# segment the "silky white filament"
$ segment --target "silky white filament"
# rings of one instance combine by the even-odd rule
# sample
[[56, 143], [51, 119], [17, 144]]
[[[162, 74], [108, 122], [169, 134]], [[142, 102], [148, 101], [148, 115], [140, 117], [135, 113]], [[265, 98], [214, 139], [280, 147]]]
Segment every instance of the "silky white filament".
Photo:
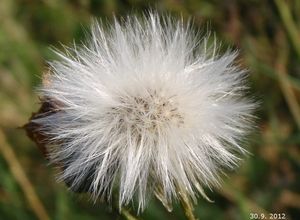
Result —
[[245, 82], [247, 74], [233, 63], [238, 53], [229, 51], [219, 56], [217, 43], [208, 44], [209, 38], [197, 36], [190, 26], [167, 16], [160, 17], [155, 13], [149, 13], [139, 20], [136, 16], [130, 17], [120, 23], [116, 20], [106, 31], [101, 23], [94, 22], [89, 40], [85, 45], [68, 49], [65, 53], [57, 52], [61, 60], [51, 63], [51, 73], [41, 89], [41, 96], [53, 102], [57, 110], [51, 114], [42, 115], [35, 121], [49, 138], [48, 150], [50, 161], [63, 167], [60, 178], [68, 183], [74, 189], [86, 186], [94, 198], [111, 198], [112, 191], [116, 189], [119, 194], [119, 205], [125, 205], [134, 200], [138, 202], [140, 212], [144, 209], [149, 195], [159, 191], [164, 200], [170, 202], [177, 197], [179, 188], [195, 201], [199, 193], [205, 196], [203, 187], [212, 187], [219, 184], [220, 176], [224, 169], [236, 167], [240, 153], [246, 152], [241, 146], [241, 141], [251, 126], [251, 113], [256, 105], [249, 99], [243, 97], [246, 90]]

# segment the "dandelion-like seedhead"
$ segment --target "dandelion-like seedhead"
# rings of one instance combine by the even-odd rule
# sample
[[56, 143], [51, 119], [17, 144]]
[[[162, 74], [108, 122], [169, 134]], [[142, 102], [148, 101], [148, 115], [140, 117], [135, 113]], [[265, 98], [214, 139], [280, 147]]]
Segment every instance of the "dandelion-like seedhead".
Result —
[[50, 161], [63, 167], [60, 177], [74, 190], [85, 188], [92, 194], [93, 198], [111, 198], [112, 191], [116, 188], [119, 193], [119, 205], [126, 205], [135, 198], [139, 205], [139, 210], [144, 210], [147, 198], [155, 191], [163, 201], [169, 202], [178, 197], [178, 191], [183, 192], [195, 201], [199, 193], [205, 197], [203, 187], [212, 187], [218, 185], [224, 168], [233, 168], [237, 165], [239, 152], [246, 152], [240, 145], [242, 139], [251, 126], [251, 112], [255, 107], [252, 101], [244, 97], [246, 73], [233, 63], [238, 53], [229, 51], [222, 55], [217, 54], [218, 48], [216, 43], [208, 44], [208, 37], [199, 38], [189, 25], [184, 25], [182, 21], [176, 21], [167, 16], [160, 17], [154, 13], [149, 13], [140, 20], [136, 17], [129, 17], [121, 23], [116, 21], [104, 31], [103, 25], [96, 22], [92, 25], [91, 34], [88, 43], [80, 47], [69, 48], [65, 53], [57, 52], [61, 60], [50, 63], [52, 73], [47, 76], [40, 95], [52, 105], [51, 113], [41, 114], [33, 121], [39, 125], [39, 129], [48, 139], [47, 149]]

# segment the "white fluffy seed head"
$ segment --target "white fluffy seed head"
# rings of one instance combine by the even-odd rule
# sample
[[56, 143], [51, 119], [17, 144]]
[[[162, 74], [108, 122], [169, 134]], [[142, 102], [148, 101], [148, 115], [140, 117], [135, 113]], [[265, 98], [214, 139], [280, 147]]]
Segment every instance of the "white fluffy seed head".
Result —
[[148, 196], [154, 191], [160, 194], [162, 200], [169, 202], [178, 197], [178, 191], [183, 191], [194, 200], [199, 193], [205, 196], [201, 187], [211, 187], [219, 184], [219, 175], [224, 168], [234, 168], [238, 161], [237, 152], [245, 152], [239, 143], [251, 126], [251, 112], [255, 106], [251, 101], [243, 97], [246, 87], [244, 83], [247, 74], [233, 63], [238, 53], [229, 51], [222, 55], [216, 55], [217, 48], [216, 43], [209, 46], [207, 37], [200, 38], [191, 29], [180, 21], [175, 21], [168, 17], [160, 17], [154, 13], [149, 13], [140, 20], [134, 16], [121, 23], [117, 21], [106, 30], [96, 21], [92, 26], [91, 35], [87, 44], [79, 48], [75, 47], [64, 53], [57, 52], [62, 60], [50, 63], [52, 72], [41, 90], [43, 97], [56, 103], [58, 111], [40, 117], [35, 122], [40, 124], [43, 132], [50, 137], [53, 144], [48, 146], [51, 162], [64, 165], [60, 178], [68, 182], [74, 189], [87, 185], [94, 198], [103, 197], [110, 198], [115, 187], [119, 193], [119, 205], [126, 205], [135, 198], [139, 205], [139, 210], [143, 210]]

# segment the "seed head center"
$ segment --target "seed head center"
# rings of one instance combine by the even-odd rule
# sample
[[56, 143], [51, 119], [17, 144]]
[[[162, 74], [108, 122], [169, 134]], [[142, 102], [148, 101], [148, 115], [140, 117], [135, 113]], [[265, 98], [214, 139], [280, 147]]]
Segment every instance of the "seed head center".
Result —
[[166, 126], [175, 126], [179, 127], [183, 125], [184, 119], [178, 108], [178, 103], [176, 100], [176, 96], [166, 96], [160, 95], [156, 92], [147, 94], [147, 96], [138, 96], [132, 97], [122, 101], [124, 105], [122, 109], [122, 116], [120, 121], [126, 126], [130, 125], [132, 129], [140, 132], [147, 130], [151, 132], [154, 132]]

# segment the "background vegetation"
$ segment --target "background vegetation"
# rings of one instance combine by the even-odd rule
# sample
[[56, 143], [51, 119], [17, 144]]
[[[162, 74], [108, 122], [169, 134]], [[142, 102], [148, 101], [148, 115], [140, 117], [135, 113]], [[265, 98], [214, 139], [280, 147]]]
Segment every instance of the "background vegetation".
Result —
[[[125, 214], [119, 215], [115, 208], [99, 203], [93, 205], [84, 195], [78, 196], [68, 191], [64, 185], [55, 182], [55, 169], [46, 166], [47, 162], [35, 145], [19, 127], [26, 123], [31, 114], [39, 108], [39, 101], [33, 90], [40, 84], [42, 72], [47, 70], [46, 60], [56, 59], [49, 47], [61, 48], [61, 43], [71, 45], [74, 38], [77, 43], [84, 39], [84, 28], [88, 28], [92, 17], [111, 19], [113, 14], [120, 16], [130, 12], [141, 13], [152, 5], [162, 12], [168, 12], [176, 16], [182, 15], [185, 19], [193, 15], [195, 25], [204, 28], [209, 24], [224, 45], [230, 45], [241, 50], [240, 61], [243, 66], [249, 69], [253, 93], [261, 100], [261, 107], [257, 113], [258, 117], [257, 132], [250, 138], [249, 151], [253, 153], [247, 158], [238, 171], [229, 174], [221, 189], [209, 194], [214, 203], [209, 203], [200, 197], [195, 212], [199, 219], [221, 220], [226, 219], [250, 219], [250, 213], [264, 213], [268, 219], [270, 213], [285, 213], [287, 219], [300, 219], [300, 132], [300, 110], [298, 102], [300, 91], [300, 0], [294, 0], [239, 0], [226, 0], [222, 1], [212, 0], [165, 0], [159, 1], [123, 0], [0, 0], [0, 219], [6, 220], [53, 219], [62, 220], [123, 219]], [[175, 204], [171, 214], [153, 197], [147, 211], [138, 218], [145, 219], [183, 219], [184, 217], [179, 205]]]

